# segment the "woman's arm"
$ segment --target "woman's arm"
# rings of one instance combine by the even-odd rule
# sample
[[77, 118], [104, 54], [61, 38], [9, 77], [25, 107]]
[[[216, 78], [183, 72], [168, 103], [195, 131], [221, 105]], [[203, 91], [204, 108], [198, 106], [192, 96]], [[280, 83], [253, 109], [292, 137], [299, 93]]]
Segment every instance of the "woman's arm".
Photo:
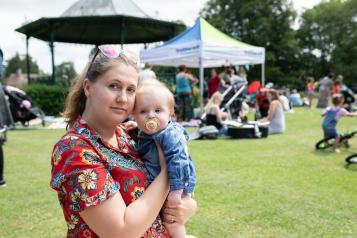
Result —
[[166, 164], [161, 147], [157, 146], [158, 147], [161, 170], [159, 174], [146, 190], [141, 197], [127, 206], [119, 193], [108, 199], [100, 205], [88, 207], [84, 211], [80, 212], [80, 215], [93, 231], [101, 237], [107, 238], [116, 237], [136, 238], [141, 236], [152, 224], [159, 213], [168, 194], [169, 190], [168, 177]]
[[269, 108], [267, 119], [269, 121], [271, 121], [273, 118], [275, 114], [276, 108], [279, 106], [280, 102], [276, 100], [275, 100], [271, 102]]

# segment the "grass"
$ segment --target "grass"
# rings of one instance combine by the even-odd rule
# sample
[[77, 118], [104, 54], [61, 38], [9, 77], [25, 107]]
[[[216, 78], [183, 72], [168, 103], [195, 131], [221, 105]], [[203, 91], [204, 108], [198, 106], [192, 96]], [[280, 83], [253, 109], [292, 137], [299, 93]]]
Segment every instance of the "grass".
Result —
[[[228, 139], [193, 141], [189, 145], [191, 154], [195, 162], [198, 178], [195, 196], [199, 206], [198, 212], [187, 224], [188, 233], [200, 238], [213, 237], [235, 238], [254, 237], [354, 237], [357, 232], [356, 219], [357, 221], [357, 169], [352, 168], [346, 169], [344, 165], [344, 158], [357, 150], [357, 138], [352, 139], [350, 149], [343, 149], [339, 155], [326, 151], [314, 151], [314, 143], [323, 136], [320, 127], [321, 119], [319, 110], [300, 108], [293, 114], [286, 114], [287, 130], [284, 134], [271, 136], [263, 139]], [[62, 130], [23, 129], [8, 132], [8, 143], [4, 146], [5, 156], [5, 173], [8, 186], [0, 191], [0, 237], [8, 238], [17, 237], [65, 237], [66, 226], [54, 191], [49, 188], [50, 170], [49, 158], [53, 145], [64, 131]], [[357, 126], [356, 118], [343, 118], [339, 126], [340, 131], [351, 130]]]

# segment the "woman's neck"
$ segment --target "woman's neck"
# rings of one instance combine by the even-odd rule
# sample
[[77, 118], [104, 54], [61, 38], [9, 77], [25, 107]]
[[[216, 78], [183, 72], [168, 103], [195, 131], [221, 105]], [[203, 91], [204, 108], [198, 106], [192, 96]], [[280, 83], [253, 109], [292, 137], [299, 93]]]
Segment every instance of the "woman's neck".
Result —
[[85, 111], [84, 112], [82, 116], [82, 117], [90, 127], [91, 127], [100, 135], [103, 140], [109, 143], [113, 138], [115, 135], [116, 125], [106, 125], [105, 122], [102, 122], [95, 118], [92, 113], [89, 113]]

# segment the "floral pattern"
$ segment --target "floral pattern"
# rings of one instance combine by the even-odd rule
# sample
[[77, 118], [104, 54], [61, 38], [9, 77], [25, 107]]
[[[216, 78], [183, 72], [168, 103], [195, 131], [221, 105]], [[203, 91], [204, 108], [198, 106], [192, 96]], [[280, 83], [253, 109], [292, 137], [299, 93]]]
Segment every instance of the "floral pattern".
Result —
[[[143, 163], [135, 151], [135, 143], [125, 132], [122, 127], [118, 127], [116, 133], [119, 146], [117, 150], [102, 140], [100, 136], [91, 128], [86, 123], [80, 116], [70, 129], [54, 147], [51, 159], [52, 171], [51, 187], [57, 191], [59, 201], [63, 209], [68, 229], [67, 238], [77, 237], [94, 238], [98, 237], [86, 224], [78, 214], [87, 207], [98, 205], [119, 191], [123, 198], [127, 205], [139, 198], [143, 193], [149, 184], [147, 172]], [[149, 229], [143, 234], [142, 238], [167, 238], [169, 236], [161, 221], [159, 216]]]

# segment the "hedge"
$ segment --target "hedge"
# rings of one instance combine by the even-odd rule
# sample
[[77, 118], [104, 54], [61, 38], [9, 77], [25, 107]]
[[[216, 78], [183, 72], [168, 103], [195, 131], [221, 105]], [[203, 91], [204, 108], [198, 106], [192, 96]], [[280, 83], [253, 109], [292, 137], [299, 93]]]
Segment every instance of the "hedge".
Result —
[[30, 98], [34, 105], [40, 108], [44, 111], [46, 115], [59, 116], [62, 110], [63, 112], [65, 99], [68, 93], [69, 89], [68, 87], [53, 86], [41, 84], [30, 84], [23, 89]]

